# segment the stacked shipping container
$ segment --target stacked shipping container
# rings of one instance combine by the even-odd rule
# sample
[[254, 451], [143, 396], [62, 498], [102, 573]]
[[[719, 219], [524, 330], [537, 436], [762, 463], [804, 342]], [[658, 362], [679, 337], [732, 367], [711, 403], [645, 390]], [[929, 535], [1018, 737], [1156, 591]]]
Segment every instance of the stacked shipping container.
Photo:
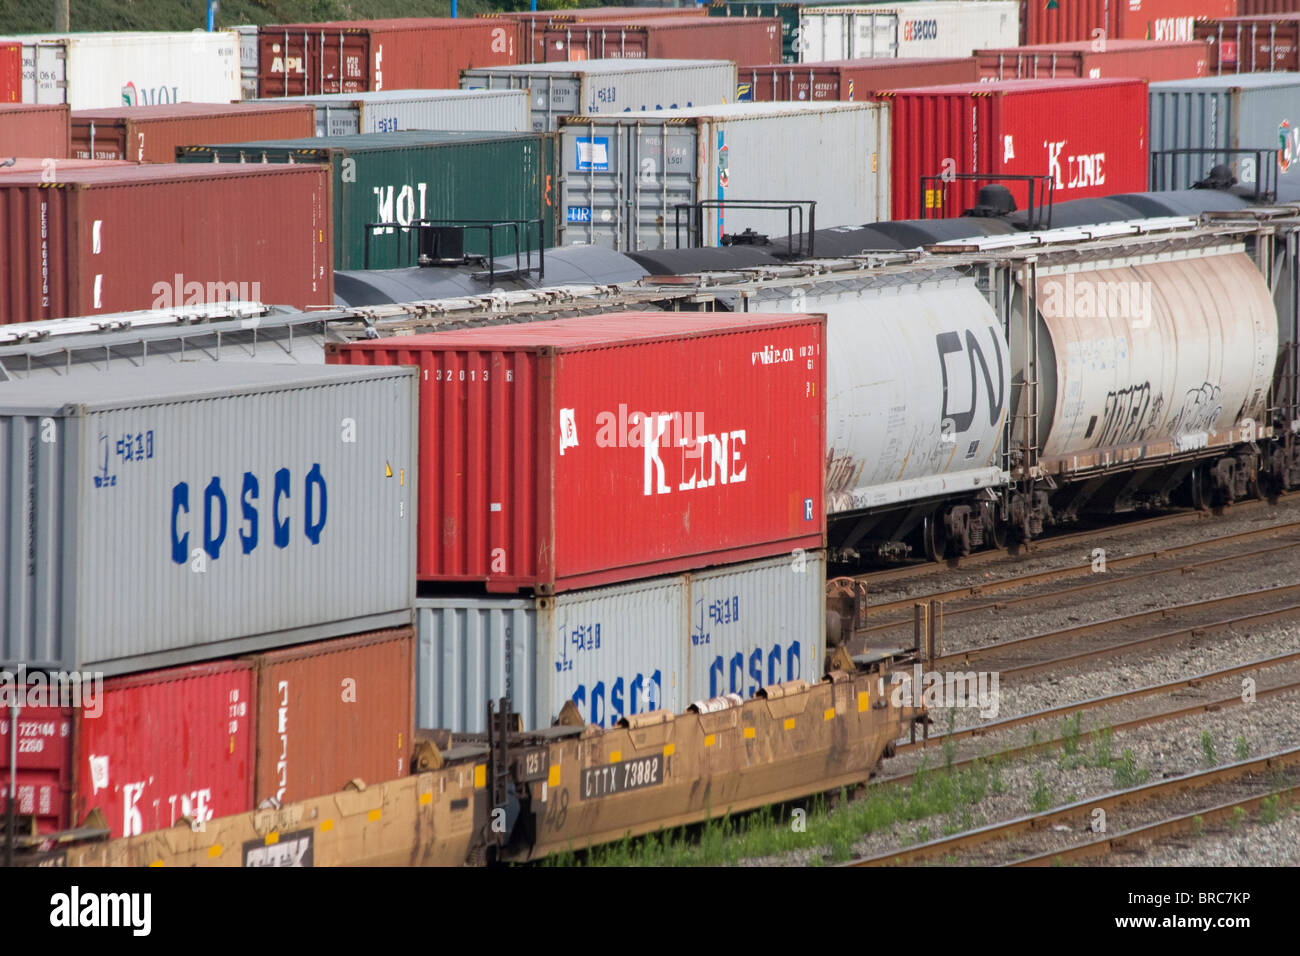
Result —
[[22, 44], [11, 42], [0, 42], [0, 103], [22, 102]]
[[972, 57], [925, 59], [869, 58], [792, 64], [748, 65], [738, 68], [737, 101], [866, 101], [876, 99], [879, 91], [917, 86], [977, 82], [980, 78], [976, 60]]
[[1212, 72], [1218, 74], [1287, 71], [1300, 71], [1300, 12], [1264, 16], [1225, 18], [1196, 24], [1195, 37], [1209, 42]]
[[[324, 94], [313, 96], [272, 98], [261, 102], [307, 104], [315, 111], [315, 137], [331, 137], [416, 130], [525, 132], [531, 128], [528, 94], [522, 90], [465, 91], [459, 90], [393, 90], [367, 93]], [[215, 142], [215, 138], [210, 137], [197, 142]], [[272, 137], [245, 137], [250, 140]]]
[[800, 17], [798, 46], [801, 60], [817, 61], [871, 57], [913, 57], [940, 58], [969, 56], [975, 48], [1012, 46], [1020, 40], [1020, 4], [1014, 0], [924, 0], [899, 4], [844, 4], [803, 8]]
[[582, 23], [554, 22], [548, 24], [544, 33], [545, 62], [570, 62], [608, 58], [711, 59], [738, 62], [774, 62], [781, 57], [780, 22], [769, 18], [737, 18], [723, 21], [688, 16], [653, 18], [638, 24], [599, 21]]
[[1090, 41], [980, 50], [975, 53], [980, 79], [1000, 80], [1046, 78], [1104, 78], [1137, 77], [1153, 82], [1193, 78], [1207, 75], [1209, 58], [1208, 44], [1204, 41], [1179, 42], [1114, 39], [1101, 44]]
[[186, 103], [172, 106], [142, 107], [118, 107], [112, 109], [77, 111], [72, 116], [72, 143], [70, 155], [76, 158], [158, 163], [174, 163], [178, 147], [207, 142], [231, 140], [286, 138], [313, 135], [315, 127], [314, 109], [305, 105], [239, 103], [226, 105]]
[[520, 27], [520, 64], [546, 62], [545, 37], [548, 26], [569, 23], [589, 23], [601, 21], [615, 21], [627, 24], [640, 23], [659, 17], [703, 16], [705, 12], [703, 7], [598, 6], [569, 10], [506, 12], [478, 15], [487, 18], [500, 18], [518, 23]]
[[1194, 24], [1197, 19], [1233, 16], [1237, 11], [1237, 0], [1068, 0], [1060, 3], [1029, 2], [1024, 5], [1025, 15], [1022, 43], [1029, 45], [1098, 40], [1102, 38], [1147, 39], [1163, 41], [1186, 41], [1194, 39]]
[[0, 157], [32, 157], [61, 159], [69, 156], [69, 111], [66, 105], [47, 105], [6, 103], [0, 102]]

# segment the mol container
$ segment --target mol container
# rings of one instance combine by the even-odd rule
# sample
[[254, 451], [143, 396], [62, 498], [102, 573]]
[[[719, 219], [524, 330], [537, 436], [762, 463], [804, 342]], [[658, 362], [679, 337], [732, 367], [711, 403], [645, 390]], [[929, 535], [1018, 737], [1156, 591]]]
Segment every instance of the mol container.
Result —
[[1188, 41], [1196, 39], [1194, 26], [1198, 19], [1235, 16], [1238, 0], [1067, 0], [1059, 3], [1029, 2], [1024, 5], [1023, 43], [1030, 45], [1085, 41], [1091, 42], [1101, 38], [1146, 39], [1161, 41]]
[[486, 18], [498, 18], [519, 23], [521, 32], [520, 64], [545, 62], [545, 33], [549, 24], [582, 23], [598, 21], [617, 21], [628, 25], [659, 17], [703, 16], [706, 12], [702, 6], [653, 7], [647, 6], [598, 6], [563, 10], [500, 12], [477, 15]]
[[[59, 159], [69, 157], [69, 111], [66, 105], [48, 105], [9, 103], [0, 101], [0, 158], [27, 157], [47, 159]], [[12, 167], [2, 167], [1, 172]]]
[[6, 468], [0, 502], [7, 530], [0, 570], [0, 620], [4, 621], [1, 665], [127, 673], [408, 623], [414, 592], [415, 391], [409, 372], [237, 363], [185, 366], [156, 365], [120, 374], [25, 382], [0, 394], [0, 448]]
[[1211, 54], [1211, 72], [1217, 74], [1289, 71], [1300, 71], [1300, 10], [1289, 13], [1249, 17], [1235, 17], [1196, 23], [1195, 38], [1209, 41]]
[[354, 343], [329, 350], [326, 361], [368, 365], [417, 365], [421, 386], [421, 522], [418, 571], [420, 580], [483, 584], [491, 591], [564, 591], [823, 546], [824, 325], [820, 316], [618, 313], [606, 315]]
[[[560, 244], [587, 244], [628, 251], [678, 247], [678, 205], [720, 200], [804, 201], [802, 228], [809, 228], [807, 201], [815, 202], [816, 227], [862, 224], [889, 218], [891, 121], [888, 108], [878, 103], [747, 103], [640, 114], [604, 114], [562, 118], [559, 140], [560, 198]], [[722, 237], [751, 228], [766, 235], [784, 235], [798, 231], [801, 224], [785, 207], [739, 209], [710, 206], [703, 209], [703, 234], [693, 238], [704, 246], [722, 245]], [[681, 214], [680, 244], [688, 243], [689, 215]]]
[[0, 103], [13, 103], [22, 101], [22, 45], [14, 42], [0, 42]]
[[912, 2], [901, 4], [866, 4], [805, 7], [800, 14], [799, 41], [800, 61], [817, 61], [871, 57], [965, 57], [982, 47], [1007, 47], [1020, 42], [1020, 4], [1014, 0], [945, 0], [941, 2]]
[[[886, 99], [893, 102], [895, 127], [909, 134], [894, 138], [894, 219], [958, 216], [973, 206], [982, 182], [960, 181], [943, 190], [937, 180], [929, 180], [922, 195], [923, 177], [940, 175], [946, 170], [986, 175], [1019, 174], [1050, 178], [1055, 203], [1147, 189], [1147, 83], [1135, 79], [1057, 80], [1017, 80], [891, 91]], [[1027, 205], [1027, 183], [1006, 181], [1020, 209]], [[1043, 201], [1035, 184], [1034, 204]]]
[[24, 35], [3, 39], [22, 45], [22, 103], [67, 104], [74, 110], [129, 106], [153, 106], [186, 102], [229, 103], [241, 99], [239, 38], [233, 31], [173, 33], [131, 32]]
[[589, 113], [637, 112], [726, 103], [736, 96], [736, 68], [731, 62], [712, 60], [609, 60], [580, 63], [541, 63], [523, 66], [467, 70], [461, 76], [462, 88], [470, 90], [528, 90], [531, 98], [531, 129], [540, 132], [554, 132], [559, 126], [559, 117]]
[[748, 65], [738, 68], [737, 101], [856, 101], [877, 99], [877, 91], [918, 86], [976, 82], [980, 78], [974, 57], [918, 59], [871, 58], [792, 64]]
[[309, 106], [253, 103], [219, 104], [188, 103], [172, 106], [144, 107], [121, 107], [99, 110], [75, 111], [72, 117], [71, 154], [74, 158], [159, 163], [174, 163], [177, 147], [216, 141], [308, 136], [314, 132], [314, 112]]
[[612, 728], [625, 716], [658, 709], [680, 714], [693, 702], [732, 692], [750, 698], [763, 686], [795, 679], [819, 681], [824, 667], [825, 605], [825, 552], [809, 551], [764, 560], [539, 598], [465, 597], [420, 599], [417, 603], [417, 727], [471, 733], [486, 731], [486, 703], [508, 696], [528, 730], [550, 727], [567, 700], [575, 701], [586, 723]]
[[1209, 48], [1205, 41], [1184, 42], [1111, 39], [1102, 46], [1090, 41], [980, 50], [975, 53], [979, 68], [979, 79], [998, 80], [1044, 78], [1090, 78], [1135, 77], [1154, 82], [1193, 78], [1208, 75]]
[[545, 53], [543, 62], [570, 62], [613, 58], [726, 60], [732, 62], [771, 62], [780, 58], [780, 22], [771, 18], [739, 18], [723, 21], [695, 16], [653, 18], [638, 24], [612, 21], [549, 23], [544, 33]]
[[161, 164], [61, 170], [53, 183], [45, 172], [0, 176], [0, 262], [6, 263], [9, 281], [0, 291], [0, 322], [28, 321], [233, 300], [256, 300], [300, 307], [332, 303], [333, 287], [329, 172], [320, 166], [203, 169]]
[[388, 90], [364, 93], [324, 94], [307, 97], [278, 97], [261, 102], [306, 103], [315, 110], [315, 137], [329, 137], [416, 130], [525, 132], [531, 129], [528, 94], [522, 90], [502, 90], [467, 92], [460, 90]]
[[[500, 223], [535, 220], [543, 217], [543, 166], [547, 140], [535, 133], [407, 131], [403, 132], [189, 147], [177, 152], [182, 163], [227, 164], [246, 169], [248, 164], [323, 164], [332, 181], [334, 267], [340, 269], [393, 268], [417, 264], [416, 231], [403, 228], [418, 220]], [[504, 225], [491, 227], [494, 254], [511, 255], [516, 249], [515, 229]], [[484, 255], [489, 252], [487, 227], [469, 229], [464, 238], [465, 253]], [[538, 227], [534, 225], [519, 230], [523, 248], [539, 249]]]
[[506, 21], [444, 18], [403, 18], [394, 19], [262, 25], [258, 40], [259, 93], [261, 97], [347, 93], [400, 89], [452, 89], [457, 88], [460, 69], [518, 63], [519, 24]]

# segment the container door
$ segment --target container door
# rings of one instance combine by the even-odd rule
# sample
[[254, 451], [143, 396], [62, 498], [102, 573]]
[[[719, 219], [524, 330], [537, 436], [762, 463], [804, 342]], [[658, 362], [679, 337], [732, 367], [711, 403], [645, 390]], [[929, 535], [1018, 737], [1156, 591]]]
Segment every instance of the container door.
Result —
[[67, 49], [63, 42], [36, 43], [29, 47], [24, 46], [23, 81], [23, 103], [62, 104], [68, 101], [66, 76], [67, 60]]
[[382, 89], [382, 61], [376, 64], [373, 87], [370, 81], [370, 38], [366, 33], [329, 32], [316, 36], [309, 55], [311, 79], [319, 86], [312, 93], [351, 93]]
[[[16, 813], [34, 822], [38, 833], [50, 833], [70, 827], [71, 769], [73, 710], [69, 707], [33, 706], [19, 709], [18, 722], [16, 792]], [[0, 792], [0, 813], [7, 812], [8, 787], [10, 779], [9, 763], [11, 746], [10, 712], [7, 706], [0, 710], [0, 779], [4, 780]]]
[[[689, 210], [681, 210], [679, 231], [677, 205], [695, 202], [697, 195], [697, 152], [698, 130], [697, 126], [674, 123], [657, 123], [646, 125], [638, 124], [627, 138], [629, 179], [626, 184], [628, 203], [627, 217], [628, 229], [624, 249], [637, 250], [663, 249], [689, 245]], [[707, 185], [702, 191], [707, 195]]]
[[613, 249], [625, 249], [625, 233], [622, 223], [623, 207], [622, 182], [627, 161], [624, 125], [616, 123], [598, 125], [593, 123], [566, 127], [559, 138], [560, 168], [563, 172], [560, 217], [560, 245], [586, 244]]
[[895, 13], [852, 13], [847, 15], [851, 40], [851, 52], [845, 55], [848, 58], [897, 58], [899, 51], [899, 16]]
[[308, 85], [306, 51], [309, 36], [304, 32], [295, 32], [263, 30], [258, 35], [258, 75], [259, 97], [271, 97], [305, 95], [309, 92]]
[[20, 102], [22, 97], [22, 47], [18, 44], [0, 44], [0, 102]]

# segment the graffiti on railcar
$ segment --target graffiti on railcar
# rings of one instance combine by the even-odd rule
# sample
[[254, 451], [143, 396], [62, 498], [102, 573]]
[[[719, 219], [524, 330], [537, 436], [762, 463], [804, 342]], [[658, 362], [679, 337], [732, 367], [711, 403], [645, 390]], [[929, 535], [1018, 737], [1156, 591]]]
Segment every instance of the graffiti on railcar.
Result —
[[1188, 390], [1181, 406], [1171, 422], [1171, 433], [1175, 435], [1194, 433], [1210, 432], [1222, 413], [1222, 402], [1220, 386], [1206, 381], [1201, 386]]
[[1154, 392], [1149, 380], [1107, 393], [1101, 418], [1093, 415], [1083, 438], [1090, 438], [1097, 432], [1096, 447], [1107, 447], [1140, 442], [1146, 439], [1158, 423], [1164, 404], [1163, 396]]

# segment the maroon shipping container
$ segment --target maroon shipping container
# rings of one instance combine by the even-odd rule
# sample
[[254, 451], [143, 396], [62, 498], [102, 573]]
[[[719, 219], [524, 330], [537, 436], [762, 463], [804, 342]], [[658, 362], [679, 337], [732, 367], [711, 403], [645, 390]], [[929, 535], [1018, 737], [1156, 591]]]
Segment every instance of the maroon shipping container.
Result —
[[165, 307], [240, 298], [301, 307], [333, 303], [333, 265], [330, 167], [323, 165], [157, 165], [70, 170], [53, 184], [34, 172], [0, 176], [0, 259], [9, 271], [0, 304], [0, 323]]
[[[1056, 202], [1146, 190], [1148, 173], [1148, 98], [1146, 81], [1131, 79], [996, 81], [968, 85], [892, 91], [894, 129], [910, 131], [893, 137], [893, 219], [959, 215], [973, 206], [979, 182], [960, 181], [941, 191], [933, 180], [922, 197], [923, 177], [940, 175], [947, 170], [960, 174], [1023, 174], [1051, 177]], [[1006, 182], [1021, 209], [1027, 202], [1025, 183]]]
[[704, 18], [686, 16], [656, 18], [639, 24], [614, 21], [550, 24], [545, 31], [545, 63], [608, 58], [720, 59], [740, 63], [768, 63], [781, 61], [781, 35], [779, 18]]
[[897, 88], [975, 82], [980, 77], [973, 57], [958, 58], [922, 59], [873, 58], [799, 63], [744, 66], [738, 69], [738, 100], [768, 101], [874, 101], [879, 91]]
[[[35, 818], [38, 833], [49, 833], [70, 827], [69, 808], [73, 785], [71, 759], [74, 719], [72, 707], [58, 707], [59, 700], [45, 699], [56, 706], [25, 707], [20, 710], [18, 720], [17, 764], [19, 769], [16, 779], [16, 813]], [[7, 705], [0, 709], [0, 814], [6, 813], [10, 779], [10, 712]], [[25, 687], [22, 699], [30, 699], [30, 687]]]
[[1300, 0], [1237, 0], [1236, 16], [1247, 17], [1274, 14], [1295, 13], [1300, 12]]
[[0, 104], [0, 157], [8, 158], [17, 156], [60, 159], [69, 157], [69, 111], [67, 105], [14, 104]]
[[1282, 14], [1267, 16], [1226, 18], [1197, 24], [1196, 37], [1210, 42], [1210, 72], [1214, 74], [1300, 70], [1300, 14]]
[[1096, 78], [1138, 77], [1152, 83], [1208, 76], [1208, 44], [1204, 41], [1177, 42], [1113, 39], [1100, 44], [1089, 41], [976, 51], [975, 57], [979, 65], [980, 79]]
[[368, 365], [415, 365], [421, 370], [418, 576], [425, 580], [483, 582], [493, 592], [532, 588], [542, 593], [604, 584], [819, 547], [824, 540], [825, 321], [823, 316], [620, 313], [350, 344], [328, 350], [327, 361]]
[[0, 43], [0, 103], [11, 103], [22, 102], [22, 48], [20, 44], [10, 43]]
[[1234, 16], [1237, 11], [1237, 0], [1062, 0], [1054, 5], [1041, 0], [1029, 0], [1022, 4], [1022, 45], [1035, 45], [1094, 40], [1100, 37], [1170, 41], [1193, 40], [1195, 19]]
[[458, 89], [462, 69], [515, 64], [519, 61], [520, 23], [506, 20], [434, 18], [400, 19], [266, 25], [259, 28], [259, 93], [260, 97], [402, 89]]
[[257, 754], [254, 805], [275, 797], [282, 805], [338, 791], [355, 777], [372, 784], [405, 776], [409, 768], [413, 729], [414, 638], [411, 628], [322, 642], [267, 653], [257, 656]]
[[189, 103], [183, 104], [76, 111], [72, 114], [70, 155], [75, 158], [158, 163], [175, 163], [177, 148], [182, 146], [310, 137], [316, 135], [315, 106], [249, 102], [232, 104]]
[[521, 36], [520, 63], [545, 62], [545, 31], [549, 24], [576, 23], [616, 20], [631, 24], [636, 24], [658, 17], [706, 16], [708, 7], [701, 5], [693, 7], [653, 7], [613, 6], [566, 10], [505, 12], [478, 14], [482, 18], [504, 18], [521, 23]]

